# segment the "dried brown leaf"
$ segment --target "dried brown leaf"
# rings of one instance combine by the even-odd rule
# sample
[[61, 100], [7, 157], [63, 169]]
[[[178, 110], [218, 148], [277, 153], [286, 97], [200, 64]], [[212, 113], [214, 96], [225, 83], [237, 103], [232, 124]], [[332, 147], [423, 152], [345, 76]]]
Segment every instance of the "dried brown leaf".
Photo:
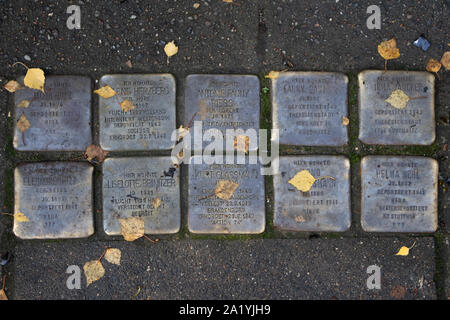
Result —
[[84, 154], [84, 158], [88, 160], [88, 161], [92, 163], [95, 162], [99, 163], [103, 162], [106, 157], [108, 153], [109, 152], [104, 150], [99, 146], [95, 145], [92, 145], [88, 146]]
[[120, 218], [118, 219], [121, 226], [122, 235], [126, 241], [133, 241], [140, 238], [140, 237], [144, 236], [145, 230], [145, 226], [144, 221], [142, 218], [136, 217], [131, 217], [129, 218]]
[[225, 200], [229, 200], [233, 195], [236, 189], [238, 188], [239, 184], [234, 182], [230, 180], [219, 180], [216, 185], [216, 188], [214, 194], [219, 198]]
[[87, 283], [87, 286], [103, 277], [105, 273], [105, 269], [104, 268], [99, 260], [94, 260], [86, 263], [83, 267]]

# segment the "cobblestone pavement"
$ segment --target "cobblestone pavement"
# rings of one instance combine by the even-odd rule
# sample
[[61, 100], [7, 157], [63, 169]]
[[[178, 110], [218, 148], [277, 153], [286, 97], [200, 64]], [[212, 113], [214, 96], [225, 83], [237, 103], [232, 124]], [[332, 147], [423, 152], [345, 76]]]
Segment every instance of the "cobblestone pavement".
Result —
[[[2, 83], [25, 74], [24, 68], [13, 64], [18, 61], [44, 69], [46, 75], [81, 75], [90, 77], [95, 87], [103, 74], [132, 73], [170, 73], [176, 78], [176, 126], [185, 125], [185, 76], [197, 73], [258, 75], [261, 86], [261, 128], [271, 128], [270, 81], [262, 76], [273, 70], [342, 72], [348, 76], [349, 143], [342, 147], [306, 147], [283, 145], [280, 150], [281, 155], [344, 155], [350, 160], [351, 200], [351, 228], [344, 232], [282, 232], [273, 227], [274, 197], [272, 177], [265, 177], [266, 225], [264, 233], [256, 235], [197, 235], [189, 232], [187, 224], [188, 190], [188, 171], [181, 168], [181, 231], [173, 235], [159, 236], [159, 243], [153, 244], [143, 239], [128, 243], [118, 236], [109, 236], [104, 233], [101, 188], [102, 166], [94, 167], [94, 235], [86, 239], [68, 240], [20, 240], [12, 233], [13, 221], [9, 215], [0, 215], [0, 253], [12, 252], [13, 257], [1, 271], [6, 277], [6, 292], [11, 299], [147, 299], [182, 298], [359, 299], [447, 299], [449, 286], [448, 267], [449, 220], [448, 207], [449, 165], [448, 152], [450, 104], [448, 72], [441, 71], [435, 81], [436, 140], [431, 146], [401, 146], [367, 145], [358, 140], [358, 72], [369, 69], [383, 69], [384, 62], [376, 51], [380, 41], [396, 38], [402, 57], [388, 62], [389, 70], [424, 70], [429, 58], [439, 59], [448, 48], [449, 1], [235, 1], [231, 4], [214, 1], [89, 1], [71, 1], [81, 7], [81, 30], [70, 30], [66, 27], [67, 1], [5, 1], [1, 5], [0, 75]], [[361, 192], [360, 161], [366, 155], [407, 155], [431, 157], [439, 162], [438, 229], [433, 233], [373, 233], [363, 231], [361, 225]], [[0, 93], [0, 179], [2, 212], [12, 212], [14, 204], [13, 171], [17, 164], [25, 162], [80, 159], [81, 152], [18, 152], [13, 147], [13, 95], [2, 89]], [[106, 246], [121, 248], [123, 256], [121, 267], [105, 264], [106, 276], [86, 288], [84, 281], [80, 290], [66, 289], [67, 267], [98, 258]], [[373, 3], [381, 8], [382, 25], [380, 30], [367, 30], [367, 7]], [[366, 284], [369, 265], [381, 266], [381, 290], [368, 290]], [[99, 143], [99, 97], [92, 95], [93, 141]], [[109, 153], [109, 157], [169, 155], [168, 151], [118, 151]], [[167, 66], [164, 45], [173, 39], [180, 49]], [[432, 44], [426, 53], [412, 44], [422, 34]], [[407, 257], [394, 256], [399, 247], [414, 245]], [[196, 9], [192, 6], [196, 2], [201, 5]]]

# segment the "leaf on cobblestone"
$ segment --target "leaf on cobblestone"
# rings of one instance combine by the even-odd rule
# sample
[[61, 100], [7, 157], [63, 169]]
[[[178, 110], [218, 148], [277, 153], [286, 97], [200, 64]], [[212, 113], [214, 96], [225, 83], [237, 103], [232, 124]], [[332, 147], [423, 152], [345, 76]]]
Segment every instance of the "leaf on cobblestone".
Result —
[[24, 100], [20, 101], [17, 105], [17, 107], [22, 108], [28, 108], [30, 104], [30, 101], [26, 100]]
[[94, 163], [99, 163], [103, 162], [106, 157], [108, 153], [109, 152], [104, 150], [99, 146], [95, 145], [91, 145], [89, 146], [88, 146], [83, 156], [86, 159], [90, 162], [96, 164]]
[[18, 90], [23, 88], [21, 84], [14, 80], [9, 80], [4, 86], [5, 89], [10, 92], [13, 93]]
[[430, 72], [436, 73], [439, 79], [439, 77], [438, 73], [442, 66], [440, 62], [432, 58], [430, 58], [426, 66], [426, 70]]
[[109, 262], [113, 264], [120, 265], [121, 257], [121, 250], [116, 248], [108, 248], [105, 253], [104, 258]]
[[402, 246], [399, 250], [396, 255], [404, 256], [408, 256], [409, 254], [410, 249], [412, 249], [415, 245], [415, 241], [411, 247]]
[[164, 48], [164, 51], [167, 56], [167, 64], [169, 64], [169, 58], [174, 55], [177, 54], [178, 50], [178, 48], [175, 44], [174, 41], [171, 41], [166, 44]]
[[233, 195], [236, 189], [238, 188], [239, 184], [234, 182], [230, 180], [219, 180], [217, 183], [214, 194], [219, 198], [225, 200], [229, 200]]
[[17, 128], [23, 133], [30, 128], [30, 123], [26, 117], [24, 113], [22, 113], [17, 122]]
[[346, 117], [344, 116], [343, 115], [341, 119], [342, 125], [347, 126], [349, 125], [349, 119]]
[[28, 222], [30, 221], [26, 215], [20, 212], [18, 212], [14, 214], [14, 219], [19, 222]]
[[44, 94], [45, 77], [44, 72], [42, 69], [38, 68], [29, 68], [26, 75], [24, 79], [24, 85], [28, 87], [33, 89], [37, 89], [43, 92]]
[[395, 89], [385, 101], [389, 103], [392, 107], [394, 107], [398, 109], [404, 109], [408, 103], [410, 99], [410, 97], [400, 89]]
[[132, 102], [127, 99], [123, 101], [120, 104], [121, 110], [125, 112], [127, 112], [136, 108], [137, 107], [133, 105]]
[[105, 270], [103, 266], [99, 260], [94, 260], [86, 263], [83, 267], [87, 283], [87, 287], [88, 286], [92, 283], [100, 279], [104, 276], [105, 272]]
[[121, 226], [121, 231], [123, 236], [126, 241], [133, 241], [140, 238], [144, 236], [145, 230], [144, 220], [142, 218], [136, 217], [132, 217], [128, 218], [120, 218], [118, 219]]
[[234, 149], [238, 151], [245, 152], [246, 154], [248, 153], [250, 140], [248, 136], [244, 135], [237, 135], [234, 139]]
[[297, 174], [291, 179], [287, 182], [296, 187], [299, 191], [303, 192], [307, 192], [309, 191], [316, 180], [310, 173], [310, 172], [306, 170], [302, 170], [302, 171], [297, 172]]
[[162, 204], [162, 200], [158, 197], [157, 197], [152, 200], [152, 204], [155, 210], [157, 210], [160, 206]]
[[116, 92], [109, 86], [104, 86], [100, 88], [94, 91], [94, 92], [103, 98], [110, 98], [116, 95]]
[[443, 65], [446, 70], [449, 70], [450, 68], [450, 51], [448, 51], [444, 53], [441, 59], [441, 61], [440, 61], [442, 65]]
[[272, 79], [277, 79], [280, 73], [279, 71], [270, 71], [266, 76], [265, 74], [265, 78]]

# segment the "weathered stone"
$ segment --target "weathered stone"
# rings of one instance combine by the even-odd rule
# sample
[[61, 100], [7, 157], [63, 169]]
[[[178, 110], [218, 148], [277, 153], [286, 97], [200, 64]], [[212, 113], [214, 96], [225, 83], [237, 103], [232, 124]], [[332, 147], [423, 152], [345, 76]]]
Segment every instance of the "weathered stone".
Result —
[[[46, 76], [44, 93], [38, 90], [27, 88], [17, 90], [14, 95], [15, 111], [14, 148], [21, 151], [83, 151], [92, 143], [91, 128], [91, 78], [80, 76]], [[16, 125], [22, 114], [28, 119], [30, 126], [23, 134]], [[19, 77], [18, 82], [23, 84], [23, 77]], [[25, 108], [26, 104], [22, 101], [26, 101], [30, 104]]]
[[79, 162], [43, 162], [21, 164], [15, 168], [15, 196], [14, 213], [21, 212], [31, 221], [27, 222], [20, 222], [15, 218], [13, 232], [19, 237], [25, 239], [83, 238], [94, 234], [93, 217], [93, 201], [92, 182], [93, 168], [90, 164]]
[[[351, 221], [350, 196], [350, 162], [345, 156], [282, 156], [280, 160], [280, 173], [274, 176], [274, 226], [282, 230], [303, 231], [345, 231], [350, 227]], [[301, 170], [308, 170], [316, 179], [310, 190], [304, 194], [288, 182]]]
[[117, 218], [142, 217], [145, 224], [145, 233], [152, 234], [165, 234], [178, 232], [180, 228], [180, 205], [179, 170], [175, 171], [173, 177], [164, 174], [172, 164], [170, 157], [128, 157], [126, 158], [107, 158], [103, 164], [103, 206], [104, 230], [109, 235], [121, 235], [121, 227]]
[[321, 146], [341, 146], [348, 143], [348, 128], [342, 122], [343, 117], [347, 117], [347, 92], [348, 78], [344, 74], [323, 72], [281, 72], [277, 78], [272, 80], [272, 108], [273, 129], [279, 129], [279, 144]]
[[[367, 70], [360, 73], [358, 77], [359, 87], [359, 139], [363, 142], [369, 144], [400, 145], [431, 145], [435, 139], [434, 84], [434, 76], [426, 72], [404, 71], [389, 71]], [[386, 101], [391, 95], [393, 91], [398, 89], [402, 90], [410, 99], [403, 109], [396, 108]]]
[[[112, 151], [131, 150], [164, 150], [171, 149], [175, 143], [170, 140], [176, 124], [175, 93], [175, 78], [169, 74], [119, 74], [117, 75], [105, 75], [100, 80], [100, 87], [107, 85], [111, 87], [116, 91], [116, 96], [106, 99], [99, 96], [100, 144], [103, 149]], [[125, 100], [129, 100], [136, 108], [128, 111], [123, 111], [119, 104]]]
[[[260, 118], [260, 97], [259, 92], [260, 88], [259, 79], [253, 75], [190, 75], [186, 78], [185, 101], [185, 128], [195, 122], [193, 121], [201, 121], [203, 137], [208, 129], [216, 129], [220, 131], [220, 136], [223, 140], [223, 150], [234, 150], [233, 144], [226, 145], [226, 129], [235, 130], [242, 129], [244, 133], [248, 129], [253, 129], [258, 134]], [[192, 142], [192, 150], [202, 150], [212, 142], [205, 142], [202, 145]], [[257, 141], [250, 136], [250, 150], [257, 150]], [[194, 130], [190, 130], [194, 142]], [[230, 134], [231, 140], [235, 140]]]
[[362, 210], [361, 221], [362, 227], [365, 231], [376, 232], [434, 232], [437, 227], [437, 204], [438, 164], [436, 160], [430, 158], [410, 156], [368, 156], [363, 158], [361, 165], [362, 187], [361, 206]]
[[[263, 233], [265, 226], [264, 180], [260, 172], [260, 164], [196, 164], [192, 157], [189, 167], [189, 214], [188, 223], [190, 232], [195, 233], [224, 234], [250, 234]], [[215, 195], [216, 187], [219, 180], [230, 180], [239, 185], [229, 200], [223, 200]]]

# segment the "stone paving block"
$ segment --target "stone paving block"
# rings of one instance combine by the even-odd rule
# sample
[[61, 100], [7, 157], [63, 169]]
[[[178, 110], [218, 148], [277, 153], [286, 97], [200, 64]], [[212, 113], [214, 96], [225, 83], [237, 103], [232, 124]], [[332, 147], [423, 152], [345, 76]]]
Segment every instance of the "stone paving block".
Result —
[[[195, 233], [224, 234], [232, 233], [241, 234], [248, 234], [263, 233], [265, 226], [264, 181], [263, 177], [260, 173], [260, 165], [259, 164], [195, 164], [195, 157], [193, 157], [189, 166], [189, 190], [188, 199], [189, 203], [188, 214], [188, 224], [190, 232]], [[215, 192], [217, 184], [219, 180], [229, 180], [239, 185], [229, 200], [223, 200], [216, 196]]]
[[14, 175], [15, 185], [14, 213], [21, 212], [31, 221], [27, 222], [20, 222], [15, 218], [13, 231], [17, 237], [24, 239], [41, 239], [74, 238], [88, 237], [94, 233], [93, 218], [93, 191], [92, 184], [93, 168], [89, 163], [75, 162], [40, 162], [35, 163], [24, 163], [16, 167]]
[[272, 80], [272, 113], [273, 129], [279, 129], [279, 144], [319, 146], [341, 146], [348, 143], [348, 127], [342, 123], [343, 117], [347, 117], [347, 92], [348, 78], [344, 74], [324, 72], [281, 72], [277, 78]]
[[[175, 78], [169, 74], [117, 74], [115, 75], [104, 75], [100, 80], [100, 87], [108, 85], [116, 91], [116, 95], [107, 99], [99, 97], [100, 143], [103, 149], [113, 151], [136, 150], [164, 150], [171, 149], [174, 144], [171, 139], [172, 133], [175, 129], [176, 122], [175, 89]], [[127, 99], [137, 108], [127, 111], [121, 110], [120, 103]]]
[[[22, 151], [83, 151], [92, 143], [91, 124], [91, 78], [83, 76], [62, 76], [46, 76], [44, 92], [34, 89], [26, 88], [16, 91], [14, 95], [15, 112], [14, 145], [15, 149]], [[17, 126], [17, 122], [24, 115], [30, 124], [29, 128], [23, 134]], [[29, 103], [28, 107], [21, 107], [25, 101]], [[18, 82], [23, 84], [23, 77], [19, 77]]]
[[[211, 129], [218, 129], [223, 136], [223, 150], [235, 150], [232, 143], [230, 147], [226, 143], [225, 135], [227, 129], [233, 130], [242, 129], [244, 132], [249, 129], [254, 129], [258, 133], [260, 122], [260, 86], [259, 79], [253, 75], [203, 75], [196, 74], [187, 76], [185, 88], [185, 127], [194, 121], [201, 121], [202, 134]], [[191, 129], [192, 147], [193, 150], [202, 150], [211, 143], [206, 141], [201, 145], [195, 142], [195, 133]], [[257, 150], [257, 142], [250, 138], [250, 150]]]
[[[435, 139], [434, 84], [434, 75], [428, 72], [406, 71], [389, 71], [367, 70], [360, 73], [358, 77], [359, 87], [359, 139], [363, 142], [369, 144], [398, 145], [431, 145]], [[396, 108], [386, 101], [391, 95], [393, 91], [398, 89], [403, 91], [410, 99], [403, 109]]]
[[[98, 242], [74, 241], [47, 243], [21, 242], [15, 249], [12, 264], [15, 271], [14, 281], [7, 285], [6, 291], [11, 299], [129, 299], [150, 300], [167, 299], [362, 299], [436, 299], [434, 241], [432, 237], [400, 238], [340, 239], [262, 239], [225, 241], [221, 240], [183, 240], [179, 241], [161, 240], [155, 245], [144, 239], [139, 239], [132, 243], [121, 241]], [[121, 266], [113, 265], [103, 260], [102, 264], [106, 270], [104, 277], [87, 287], [82, 268], [86, 262], [99, 258], [106, 247], [119, 248], [122, 253]], [[70, 275], [65, 272], [70, 264], [81, 268], [81, 290], [68, 290], [66, 283]], [[369, 290], [366, 281], [374, 272], [367, 273], [368, 266], [380, 266], [381, 288]], [[415, 242], [415, 246], [407, 257], [394, 256], [402, 245], [410, 246]]]
[[152, 234], [177, 233], [180, 228], [180, 198], [179, 169], [174, 173], [173, 177], [164, 176], [164, 171], [170, 167], [171, 163], [170, 157], [125, 157], [121, 158], [107, 158], [103, 164], [103, 208], [104, 230], [109, 235], [121, 235], [121, 227], [118, 218], [143, 217], [145, 224], [145, 233]]
[[363, 230], [371, 232], [434, 232], [437, 228], [438, 164], [436, 160], [430, 158], [410, 156], [368, 156], [361, 159], [361, 179], [362, 183], [361, 206], [361, 222]]
[[[344, 231], [348, 229], [351, 223], [350, 190], [350, 162], [345, 156], [281, 156], [280, 161], [280, 173], [274, 176], [274, 226], [282, 230], [305, 231]], [[301, 170], [307, 170], [317, 179], [309, 192], [304, 193], [298, 190], [288, 182]], [[332, 177], [332, 179], [323, 177]]]

